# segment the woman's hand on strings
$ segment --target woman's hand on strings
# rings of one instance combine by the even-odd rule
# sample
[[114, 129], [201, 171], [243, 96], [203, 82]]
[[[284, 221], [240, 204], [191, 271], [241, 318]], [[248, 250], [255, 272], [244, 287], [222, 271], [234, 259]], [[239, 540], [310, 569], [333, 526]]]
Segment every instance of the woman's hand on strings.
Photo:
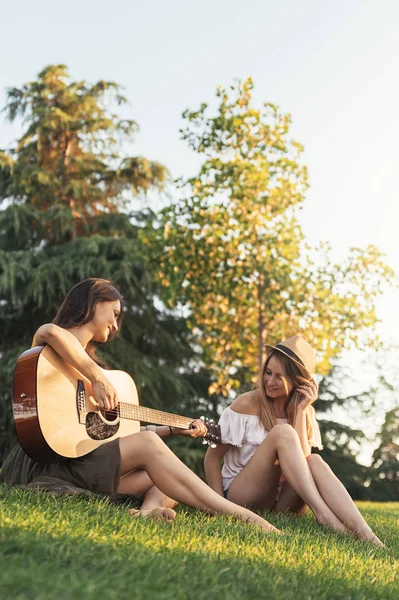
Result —
[[108, 411], [116, 408], [118, 404], [118, 397], [117, 392], [111, 382], [107, 379], [105, 375], [102, 375], [94, 380], [92, 383], [92, 390], [94, 399], [97, 403], [101, 409]]
[[179, 435], [194, 438], [201, 437], [205, 437], [207, 433], [207, 427], [201, 419], [195, 419], [192, 423], [190, 429], [182, 429], [174, 427], [172, 429], [174, 435]]
[[317, 400], [318, 396], [318, 386], [314, 379], [310, 381], [302, 384], [296, 388], [298, 392], [302, 398], [298, 405], [298, 408], [303, 409], [307, 408]]

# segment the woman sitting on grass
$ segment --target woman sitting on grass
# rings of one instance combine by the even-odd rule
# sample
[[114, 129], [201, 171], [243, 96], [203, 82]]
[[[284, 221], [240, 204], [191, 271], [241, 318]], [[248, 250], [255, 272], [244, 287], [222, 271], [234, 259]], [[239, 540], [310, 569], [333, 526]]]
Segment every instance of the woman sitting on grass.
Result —
[[[316, 365], [315, 352], [301, 336], [297, 335], [274, 346], [268, 346], [268, 354], [262, 369], [257, 389], [240, 395], [222, 414], [219, 421], [223, 443], [214, 448], [209, 448], [205, 457], [205, 471], [209, 485], [217, 492], [237, 504], [254, 509], [303, 514], [309, 506], [315, 514], [318, 521], [324, 524], [326, 511], [330, 514], [329, 523], [336, 531], [350, 532], [361, 539], [371, 542], [378, 546], [383, 545], [364, 520], [345, 488], [319, 455], [310, 453], [312, 445], [322, 449], [320, 434], [312, 404], [318, 397], [318, 387], [311, 375]], [[222, 459], [224, 463], [221, 472], [220, 467]]]
[[[18, 443], [2, 465], [1, 478], [9, 486], [19, 485], [29, 488], [87, 490], [96, 493], [118, 493], [136, 496], [145, 495], [140, 511], [132, 511], [135, 516], [161, 517], [169, 521], [176, 515], [172, 509], [177, 501], [210, 513], [232, 515], [245, 522], [255, 524], [266, 532], [281, 533], [269, 523], [249, 510], [227, 500], [211, 489], [174, 455], [160, 438], [172, 434], [195, 436], [205, 436], [206, 429], [200, 420], [195, 420], [191, 431], [158, 426], [155, 431], [143, 431], [105, 443], [95, 450], [82, 457], [49, 464], [39, 464], [26, 455]], [[39, 328], [34, 337], [33, 346], [48, 344], [57, 352], [59, 356], [74, 367], [91, 382], [93, 397], [101, 408], [108, 411], [114, 409], [118, 403], [117, 392], [100, 367], [95, 351], [96, 344], [106, 342], [116, 335], [121, 325], [123, 313], [123, 298], [110, 281], [102, 279], [87, 279], [74, 286], [67, 295], [52, 324], [46, 324]]]

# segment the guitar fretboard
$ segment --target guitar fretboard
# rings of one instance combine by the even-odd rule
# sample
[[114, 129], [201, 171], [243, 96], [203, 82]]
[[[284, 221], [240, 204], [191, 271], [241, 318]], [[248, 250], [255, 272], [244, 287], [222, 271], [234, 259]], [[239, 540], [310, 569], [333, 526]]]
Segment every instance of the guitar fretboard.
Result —
[[119, 405], [119, 412], [121, 417], [133, 420], [141, 421], [161, 425], [168, 425], [186, 429], [188, 429], [193, 420], [187, 417], [177, 415], [128, 403], [120, 402]]

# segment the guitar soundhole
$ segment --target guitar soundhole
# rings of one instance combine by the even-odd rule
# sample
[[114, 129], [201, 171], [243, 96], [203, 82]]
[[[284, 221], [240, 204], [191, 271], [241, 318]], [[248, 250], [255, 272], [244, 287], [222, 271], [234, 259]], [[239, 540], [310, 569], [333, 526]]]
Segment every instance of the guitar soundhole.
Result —
[[110, 438], [116, 434], [119, 428], [119, 421], [116, 425], [111, 425], [106, 423], [101, 419], [97, 413], [91, 412], [86, 415], [86, 430], [89, 437], [95, 440], [102, 440]]
[[112, 410], [108, 411], [101, 411], [105, 419], [110, 422], [115, 421], [119, 419], [119, 411], [117, 410]]

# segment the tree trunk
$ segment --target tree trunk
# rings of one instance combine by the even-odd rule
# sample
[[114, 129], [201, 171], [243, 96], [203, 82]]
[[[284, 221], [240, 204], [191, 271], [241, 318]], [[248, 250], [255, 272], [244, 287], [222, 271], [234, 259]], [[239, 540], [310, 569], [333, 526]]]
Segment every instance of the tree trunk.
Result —
[[262, 306], [262, 292], [263, 288], [260, 282], [257, 287], [258, 295], [258, 360], [259, 374], [262, 368], [264, 357], [264, 326]]

